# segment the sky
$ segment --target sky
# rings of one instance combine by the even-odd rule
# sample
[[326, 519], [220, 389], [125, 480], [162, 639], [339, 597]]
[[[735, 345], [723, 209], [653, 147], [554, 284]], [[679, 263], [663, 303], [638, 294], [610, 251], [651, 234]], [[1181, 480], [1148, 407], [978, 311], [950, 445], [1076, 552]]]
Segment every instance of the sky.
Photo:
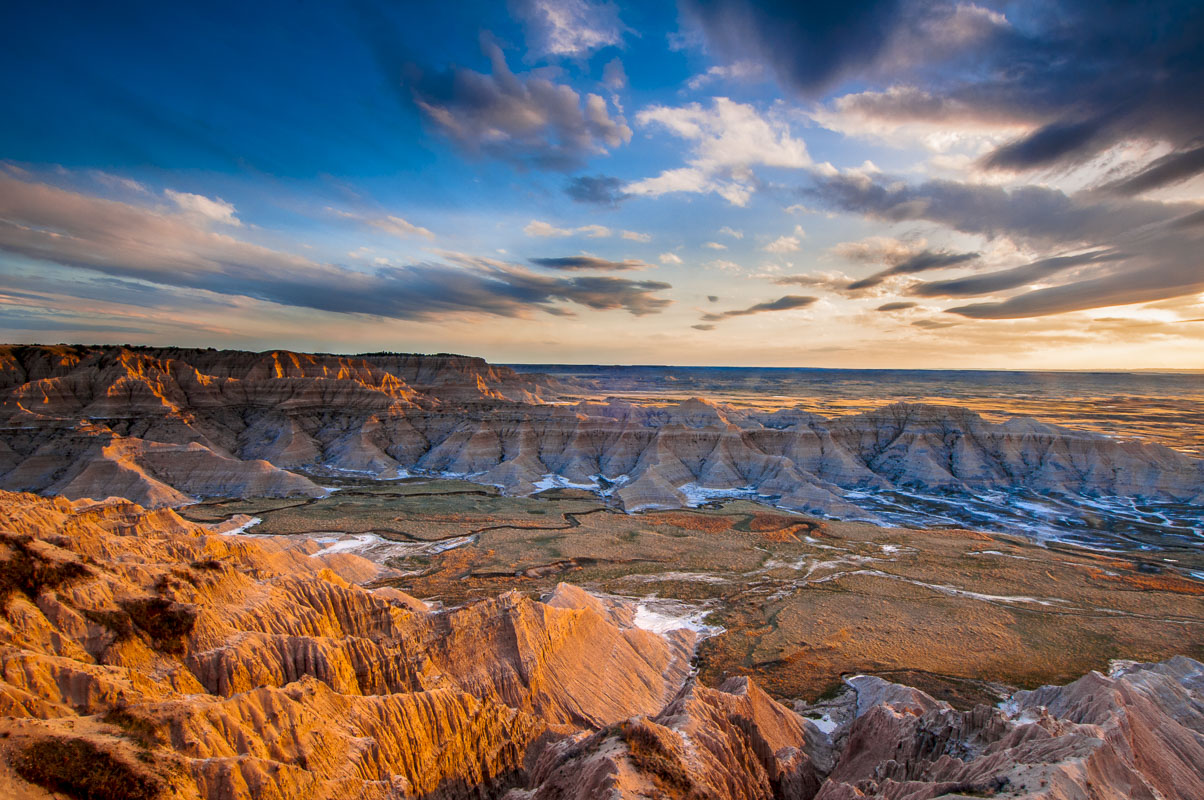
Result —
[[0, 45], [0, 341], [118, 343], [336, 352], [462, 352], [499, 362], [1008, 369], [1204, 369], [1204, 5], [1196, 0], [1140, 3], [1103, 0], [822, 2], [521, 0], [477, 2], [46, 2], [8, 7]]

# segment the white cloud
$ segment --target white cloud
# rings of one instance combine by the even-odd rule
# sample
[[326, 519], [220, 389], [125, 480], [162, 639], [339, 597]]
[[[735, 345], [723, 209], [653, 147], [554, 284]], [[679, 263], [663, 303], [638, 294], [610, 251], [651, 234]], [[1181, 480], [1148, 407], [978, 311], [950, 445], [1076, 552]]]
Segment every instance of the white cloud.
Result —
[[683, 263], [681, 258], [672, 252], [664, 252], [659, 255], [659, 261], [663, 264], [674, 264], [679, 265]]
[[621, 44], [626, 28], [619, 18], [617, 7], [611, 2], [594, 3], [583, 0], [526, 0], [520, 7], [520, 13], [524, 18], [534, 45], [547, 55], [572, 57], [585, 56], [603, 47]]
[[626, 240], [641, 242], [650, 242], [653, 238], [651, 234], [638, 232], [629, 230], [623, 230], [621, 233], [621, 237]]
[[402, 238], [421, 237], [431, 239], [435, 238], [435, 233], [423, 227], [415, 225], [396, 215], [388, 215], [382, 218], [368, 220], [369, 224], [386, 232]]
[[522, 229], [527, 236], [548, 238], [553, 237], [566, 237], [572, 235], [574, 231], [570, 229], [560, 228], [554, 226], [544, 221], [538, 220], [532, 220]]
[[677, 137], [692, 142], [692, 151], [686, 166], [663, 171], [657, 176], [637, 181], [625, 187], [627, 193], [657, 196], [671, 192], [716, 193], [734, 205], [743, 206], [749, 201], [755, 184], [754, 167], [804, 168], [812, 163], [804, 142], [793, 137], [787, 122], [772, 115], [763, 116], [751, 105], [737, 103], [725, 97], [716, 97], [708, 109], [696, 103], [680, 107], [650, 106], [637, 115], [637, 123], [645, 127], [660, 127]]
[[687, 81], [687, 85], [691, 90], [696, 90], [707, 84], [715, 81], [732, 80], [747, 80], [761, 77], [764, 73], [761, 63], [750, 61], [738, 61], [728, 65], [718, 65], [710, 67], [706, 72], [695, 76]]
[[737, 239], [742, 239], [744, 235], [743, 231], [734, 229], [728, 226], [724, 226], [719, 231], [719, 233], [727, 235]]
[[715, 250], [726, 250], [727, 246], [723, 244], [713, 241], [709, 241], [705, 243], [704, 242], [703, 247]]
[[185, 214], [203, 221], [219, 223], [234, 226], [240, 226], [241, 222], [235, 215], [235, 206], [219, 198], [212, 199], [202, 195], [175, 191], [167, 189], [164, 194]]
[[539, 238], [561, 238], [576, 235], [582, 235], [592, 238], [605, 238], [613, 235], [613, 231], [605, 226], [594, 224], [585, 225], [575, 228], [561, 228], [541, 220], [531, 220], [522, 230], [527, 236]]
[[327, 210], [343, 218], [355, 220], [361, 223], [375, 228], [400, 238], [407, 238], [420, 237], [434, 240], [435, 235], [432, 231], [412, 223], [397, 215], [371, 216], [327, 207]]
[[763, 250], [770, 253], [781, 254], [798, 251], [801, 245], [800, 238], [793, 236], [782, 236], [772, 242], [764, 246]]

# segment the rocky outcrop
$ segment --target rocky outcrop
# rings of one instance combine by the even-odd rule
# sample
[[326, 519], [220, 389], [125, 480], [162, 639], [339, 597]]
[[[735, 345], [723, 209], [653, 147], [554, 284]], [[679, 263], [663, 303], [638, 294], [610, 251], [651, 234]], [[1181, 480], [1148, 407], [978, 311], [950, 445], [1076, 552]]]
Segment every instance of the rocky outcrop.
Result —
[[[352, 582], [376, 571], [352, 553], [326, 553], [314, 542], [230, 535], [186, 521], [168, 509], [148, 511], [126, 501], [87, 502], [0, 492], [0, 792], [13, 797], [89, 796], [218, 798], [506, 798], [513, 800], [645, 798], [922, 800], [944, 796], [1010, 796], [1060, 800], [1204, 797], [1204, 665], [1187, 659], [1123, 666], [1107, 676], [1094, 672], [1069, 685], [1016, 693], [1001, 705], [957, 711], [917, 690], [868, 676], [850, 678], [846, 695], [826, 704], [820, 725], [772, 699], [744, 676], [708, 688], [689, 674], [695, 634], [685, 628], [662, 635], [636, 627], [633, 604], [563, 584], [542, 601], [516, 593], [438, 611], [395, 588], [371, 590]], [[107, 781], [108, 793], [93, 790], [92, 777]]]
[[1180, 657], [1158, 664], [1134, 664], [1107, 675], [1093, 672], [1068, 685], [1017, 693], [998, 707], [981, 706], [960, 713], [920, 692], [864, 675], [849, 681], [856, 715], [834, 733], [841, 746], [835, 768], [815, 800], [850, 800], [854, 798], [906, 798], [917, 800], [948, 796], [1012, 796], [1048, 800], [1188, 799], [1204, 795], [1204, 664]]
[[565, 586], [544, 603], [518, 593], [440, 613], [394, 589], [373, 592], [352, 584], [339, 574], [362, 574], [350, 554], [321, 555], [315, 547], [221, 535], [164, 511], [148, 512], [126, 501], [91, 503], [0, 493], [0, 716], [0, 740], [11, 764], [30, 742], [80, 735], [106, 751], [119, 752], [132, 735], [146, 757], [129, 763], [152, 782], [194, 797], [478, 797], [523, 782], [525, 755], [532, 742], [660, 711], [686, 681], [695, 638], [687, 629], [662, 636], [633, 627], [630, 615], [603, 608], [586, 593]]
[[0, 488], [82, 497], [121, 496], [154, 506], [174, 505], [200, 495], [315, 494], [320, 487], [288, 469], [339, 470], [388, 477], [412, 473], [457, 475], [525, 495], [549, 485], [588, 485], [628, 510], [679, 507], [710, 491], [744, 490], [770, 497], [782, 507], [835, 516], [869, 516], [849, 493], [894, 490], [963, 495], [1021, 488], [1043, 493], [1125, 497], [1204, 505], [1204, 463], [1160, 445], [1112, 438], [1023, 419], [994, 424], [962, 408], [898, 403], [875, 411], [831, 419], [793, 409], [765, 412], [729, 408], [698, 399], [665, 406], [640, 406], [614, 400], [567, 405], [543, 402], [555, 396], [556, 382], [459, 356], [368, 355], [355, 357], [226, 351], [8, 347], [0, 352]]

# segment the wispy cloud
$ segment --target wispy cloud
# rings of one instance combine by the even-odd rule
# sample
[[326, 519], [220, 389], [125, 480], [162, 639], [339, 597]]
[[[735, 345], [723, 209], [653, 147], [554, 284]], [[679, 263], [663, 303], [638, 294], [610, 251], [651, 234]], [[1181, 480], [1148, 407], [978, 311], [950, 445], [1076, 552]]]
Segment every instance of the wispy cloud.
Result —
[[818, 297], [808, 296], [787, 295], [775, 300], [756, 304], [746, 308], [703, 314], [702, 321], [711, 323], [717, 322], [731, 318], [771, 312], [791, 310], [807, 307], [818, 301]]
[[401, 319], [433, 319], [453, 314], [481, 314], [522, 318], [536, 311], [562, 315], [573, 313], [566, 304], [599, 310], [622, 309], [634, 315], [657, 313], [671, 302], [655, 293], [671, 288], [667, 283], [606, 277], [549, 277], [497, 260], [453, 257], [453, 264], [423, 263], [361, 271], [264, 247], [211, 230], [184, 211], [170, 212], [97, 197], [0, 175], [0, 250], [83, 270], [163, 285], [254, 298], [286, 306]]
[[586, 270], [617, 271], [638, 270], [651, 268], [651, 265], [639, 260], [631, 259], [620, 261], [614, 261], [587, 255], [578, 255], [563, 257], [529, 258], [531, 263], [541, 267], [558, 270]]
[[391, 214], [377, 215], [368, 215], [332, 208], [328, 209], [338, 217], [353, 220], [402, 239], [418, 237], [429, 239], [435, 239], [435, 234], [428, 229], [414, 224], [399, 216]]

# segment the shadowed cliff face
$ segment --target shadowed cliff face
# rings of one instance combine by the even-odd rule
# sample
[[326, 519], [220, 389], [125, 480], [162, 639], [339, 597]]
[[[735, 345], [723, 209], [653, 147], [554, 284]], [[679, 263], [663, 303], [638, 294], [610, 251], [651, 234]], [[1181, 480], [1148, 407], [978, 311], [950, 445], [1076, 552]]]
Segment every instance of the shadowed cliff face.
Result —
[[219, 535], [241, 520], [213, 528], [186, 522], [169, 510], [147, 511], [125, 501], [89, 503], [0, 492], [0, 793], [17, 798], [48, 798], [52, 789], [83, 797], [102, 777], [107, 788], [95, 797], [282, 798], [643, 798], [926, 798], [997, 793], [1034, 798], [1198, 798], [1204, 790], [1204, 666], [1182, 657], [1157, 665], [1130, 665], [1107, 676], [1093, 673], [1068, 686], [1016, 693], [1004, 704], [957, 712], [919, 691], [871, 677], [851, 677], [843, 694], [819, 706], [787, 709], [742, 677], [708, 688], [689, 675], [694, 633], [683, 628], [660, 634], [637, 627], [634, 607], [563, 584], [541, 602], [515, 592], [441, 612], [392, 587], [370, 590], [351, 582], [390, 574], [347, 552], [325, 552], [315, 544]]
[[[1026, 512], [1008, 493], [1080, 498], [1046, 510], [1051, 527], [1086, 503], [1102, 514], [1097, 498], [1119, 498], [1126, 523], [1147, 528], [1150, 536], [1175, 535], [1175, 513], [1199, 522], [1181, 507], [1152, 515], [1133, 508], [1135, 500], [1197, 508], [1204, 503], [1204, 463], [1160, 445], [1115, 439], [1020, 418], [996, 425], [955, 406], [900, 404], [830, 420], [795, 408], [772, 412], [730, 408], [696, 399], [665, 406], [639, 406], [619, 401], [552, 403], [564, 386], [545, 376], [524, 375], [468, 357], [382, 354], [353, 357], [236, 351], [10, 347], [0, 350], [0, 488], [81, 497], [121, 496], [151, 506], [173, 506], [201, 496], [319, 495], [315, 474], [349, 471], [386, 478], [415, 474], [452, 474], [521, 494], [564, 485], [590, 487], [626, 510], [679, 507], [731, 492], [760, 495], [785, 508], [844, 518], [889, 519], [902, 507], [930, 522], [999, 526], [991, 508], [1011, 508], [1008, 524], [1024, 529]], [[975, 503], [947, 502], [947, 497], [973, 499]]]

